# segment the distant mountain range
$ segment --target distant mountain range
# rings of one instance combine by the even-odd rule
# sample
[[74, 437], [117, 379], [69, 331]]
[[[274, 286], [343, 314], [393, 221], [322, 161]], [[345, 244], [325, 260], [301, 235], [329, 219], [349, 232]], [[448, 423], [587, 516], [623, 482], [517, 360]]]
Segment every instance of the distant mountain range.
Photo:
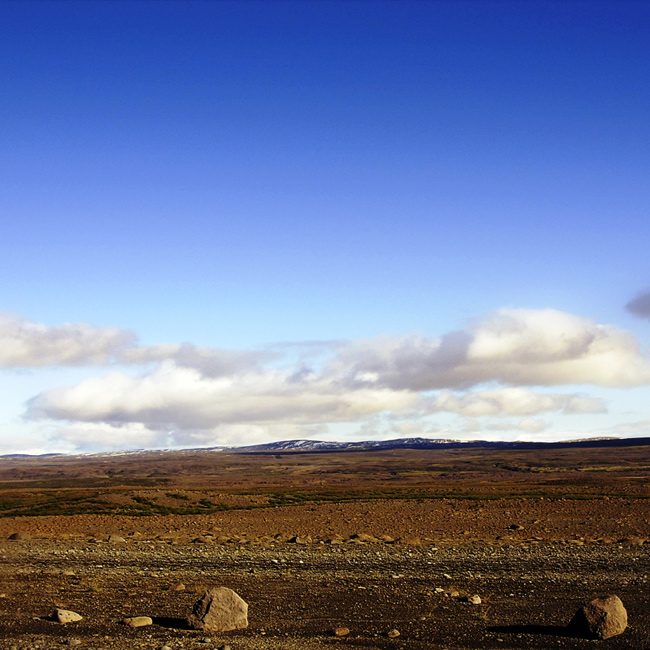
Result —
[[[149, 450], [143, 449], [106, 452], [78, 455], [85, 456], [120, 456], [167, 453], [180, 453], [187, 454], [203, 452], [261, 453], [296, 452], [309, 452], [313, 453], [371, 451], [406, 449], [514, 449], [592, 448], [613, 447], [650, 446], [650, 437], [627, 438], [603, 437], [554, 442], [515, 441], [517, 442], [476, 440], [434, 439], [415, 437], [386, 440], [372, 440], [349, 442], [337, 442], [303, 439], [272, 442], [259, 445], [177, 449]], [[49, 453], [40, 455], [20, 454], [8, 454], [0, 456], [5, 459], [62, 457], [69, 454]]]
[[376, 441], [378, 440], [347, 442], [330, 442], [306, 439], [275, 442], [249, 446], [227, 448], [228, 451], [241, 452], [308, 452], [359, 451], [402, 449], [452, 449], [475, 448], [516, 449], [531, 449], [579, 447], [606, 447], [641, 446], [650, 445], [650, 437], [636, 438], [625, 438], [605, 437], [555, 442], [543, 442], [521, 441], [513, 442], [476, 440], [468, 441], [449, 439], [432, 439], [416, 437]]

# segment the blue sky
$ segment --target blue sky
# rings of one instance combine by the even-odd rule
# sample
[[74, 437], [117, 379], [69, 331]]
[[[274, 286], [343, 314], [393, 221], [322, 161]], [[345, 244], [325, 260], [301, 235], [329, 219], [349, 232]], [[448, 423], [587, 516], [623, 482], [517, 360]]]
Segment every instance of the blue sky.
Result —
[[346, 438], [415, 436], [462, 438], [543, 439], [650, 434], [648, 412], [650, 301], [629, 302], [649, 291], [650, 139], [650, 4], [643, 2], [163, 2], [58, 2], [0, 2], [1, 79], [0, 250], [0, 452], [237, 444], [295, 437]]

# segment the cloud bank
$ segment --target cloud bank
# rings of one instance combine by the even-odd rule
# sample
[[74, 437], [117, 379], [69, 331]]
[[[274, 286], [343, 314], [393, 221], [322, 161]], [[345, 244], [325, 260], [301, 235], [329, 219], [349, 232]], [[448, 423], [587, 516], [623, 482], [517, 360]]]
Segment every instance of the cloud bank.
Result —
[[[323, 432], [329, 424], [355, 423], [359, 430], [377, 418], [401, 418], [415, 422], [440, 414], [452, 414], [469, 422], [492, 418], [487, 426], [498, 426], [509, 418], [509, 427], [534, 434], [548, 429], [543, 414], [573, 415], [606, 413], [604, 402], [571, 390], [547, 392], [548, 387], [602, 386], [626, 387], [650, 384], [650, 360], [630, 333], [556, 310], [525, 310], [503, 309], [470, 323], [467, 328], [435, 338], [423, 336], [385, 337], [322, 346], [307, 366], [304, 357], [292, 366], [284, 344], [275, 351], [231, 351], [189, 344], [139, 345], [133, 333], [125, 330], [92, 328], [86, 325], [67, 325], [50, 328], [10, 318], [0, 321], [1, 363], [6, 367], [49, 365], [120, 365], [124, 368], [68, 386], [43, 391], [28, 402], [27, 417], [33, 420], [61, 421], [59, 436], [80, 448], [89, 441], [101, 444], [139, 440], [145, 445], [184, 444], [231, 444], [272, 437], [308, 436]], [[129, 365], [146, 369], [140, 376], [128, 373]]]

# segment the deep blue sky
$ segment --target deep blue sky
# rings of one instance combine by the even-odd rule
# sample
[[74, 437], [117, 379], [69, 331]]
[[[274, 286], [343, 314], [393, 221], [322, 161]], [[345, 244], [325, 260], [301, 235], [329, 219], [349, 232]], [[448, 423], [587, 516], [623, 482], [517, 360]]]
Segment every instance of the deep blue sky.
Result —
[[[624, 311], [625, 303], [650, 285], [648, 238], [650, 206], [650, 4], [646, 2], [245, 2], [60, 2], [0, 2], [0, 119], [1, 309], [50, 328], [69, 322], [134, 329], [143, 344], [183, 343], [246, 350], [270, 343], [422, 334], [436, 338], [500, 309], [556, 310], [631, 331], [647, 347], [648, 323]], [[33, 370], [23, 396], [6, 405], [6, 413], [24, 412], [24, 401], [56, 383], [56, 363], [43, 375]], [[14, 365], [2, 374], [8, 383], [22, 370]], [[611, 414], [595, 427], [614, 426]]]

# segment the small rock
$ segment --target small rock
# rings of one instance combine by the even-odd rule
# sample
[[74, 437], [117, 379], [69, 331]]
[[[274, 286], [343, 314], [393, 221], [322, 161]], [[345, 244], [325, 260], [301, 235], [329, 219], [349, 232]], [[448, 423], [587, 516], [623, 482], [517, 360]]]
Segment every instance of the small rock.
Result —
[[70, 646], [77, 646], [81, 644], [81, 639], [71, 638], [67, 640], [67, 645]]
[[108, 538], [108, 542], [111, 543], [125, 543], [126, 539], [120, 536], [113, 534], [111, 534]]
[[186, 587], [182, 582], [179, 582], [170, 587], [171, 592], [172, 591], [185, 591]]
[[400, 636], [400, 634], [399, 630], [395, 629], [391, 629], [387, 634], [388, 637], [391, 638], [396, 638]]
[[577, 636], [589, 638], [605, 639], [622, 633], [627, 628], [627, 613], [620, 598], [614, 594], [602, 599], [595, 599], [578, 610], [569, 624], [568, 629]]
[[375, 543], [381, 541], [376, 537], [367, 533], [357, 533], [350, 536], [350, 540], [356, 540], [360, 542], [364, 542]]
[[59, 609], [57, 608], [52, 615], [52, 619], [61, 624], [65, 624], [79, 621], [83, 619], [83, 617], [77, 613], [69, 610]]
[[511, 530], [524, 530], [524, 526], [523, 526], [519, 524], [515, 524], [513, 523], [508, 527], [510, 531]]
[[333, 629], [333, 634], [338, 637], [342, 637], [348, 635], [350, 632], [349, 628], [345, 627], [337, 627]]
[[31, 536], [30, 534], [25, 532], [20, 531], [18, 532], [12, 533], [8, 538], [9, 540], [16, 541], [27, 541], [31, 540]]
[[226, 644], [226, 645], [221, 646], [219, 650], [232, 650], [230, 645]]
[[153, 621], [151, 617], [145, 616], [137, 616], [123, 619], [123, 623], [129, 627], [134, 628], [152, 625]]
[[204, 644], [208, 644], [212, 642], [212, 639], [208, 637], [204, 637], [199, 640], [199, 642]]
[[200, 600], [194, 604], [192, 613], [187, 620], [189, 626], [194, 629], [199, 629], [207, 631], [222, 632], [246, 628], [248, 624], [247, 614], [248, 605], [235, 591], [225, 587], [214, 587], [207, 591]]
[[471, 604], [477, 605], [481, 604], [481, 599], [479, 595], [474, 595], [470, 597], [469, 597], [467, 601]]

